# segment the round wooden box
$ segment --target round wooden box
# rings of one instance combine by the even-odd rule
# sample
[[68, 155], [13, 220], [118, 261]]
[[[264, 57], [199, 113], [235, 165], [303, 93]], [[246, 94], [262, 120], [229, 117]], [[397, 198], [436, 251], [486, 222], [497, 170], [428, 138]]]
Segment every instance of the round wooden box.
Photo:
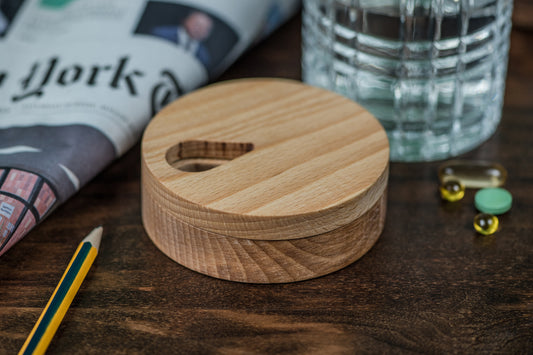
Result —
[[385, 217], [389, 151], [388, 142], [383, 128], [371, 114], [353, 102], [339, 95], [294, 81], [275, 79], [246, 79], [215, 84], [185, 96], [163, 109], [147, 127], [142, 142], [142, 217], [146, 231], [158, 248], [175, 261], [189, 268], [214, 277], [241, 282], [266, 283], [290, 282], [317, 277], [337, 270], [357, 260], [371, 248], [382, 231]]

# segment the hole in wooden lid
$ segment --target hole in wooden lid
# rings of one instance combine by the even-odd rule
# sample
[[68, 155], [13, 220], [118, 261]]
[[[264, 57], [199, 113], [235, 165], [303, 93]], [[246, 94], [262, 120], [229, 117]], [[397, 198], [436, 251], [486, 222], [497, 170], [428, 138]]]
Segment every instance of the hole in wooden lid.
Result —
[[166, 154], [166, 160], [170, 165], [179, 170], [187, 172], [200, 172], [209, 170], [253, 150], [253, 143], [247, 143], [219, 142], [193, 140], [181, 142], [169, 149]]

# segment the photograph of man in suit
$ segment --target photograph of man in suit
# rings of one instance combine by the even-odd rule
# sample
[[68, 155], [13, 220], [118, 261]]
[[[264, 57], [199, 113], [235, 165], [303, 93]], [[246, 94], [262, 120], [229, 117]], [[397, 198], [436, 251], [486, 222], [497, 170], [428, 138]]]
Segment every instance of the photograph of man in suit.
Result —
[[183, 20], [181, 25], [173, 26], [157, 26], [152, 29], [152, 34], [162, 38], [166, 39], [175, 43], [186, 51], [194, 56], [207, 68], [209, 68], [211, 64], [211, 57], [207, 48], [203, 43], [211, 34], [213, 27], [213, 21], [210, 16], [202, 12], [195, 11], [192, 12]]

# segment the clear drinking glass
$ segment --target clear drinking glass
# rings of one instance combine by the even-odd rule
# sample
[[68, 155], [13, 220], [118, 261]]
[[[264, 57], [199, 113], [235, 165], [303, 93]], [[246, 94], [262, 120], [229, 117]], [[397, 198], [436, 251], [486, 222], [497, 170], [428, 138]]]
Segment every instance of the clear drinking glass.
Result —
[[488, 138], [495, 130], [501, 117], [511, 24], [512, 0], [304, 0], [302, 73], [304, 82], [335, 91], [356, 101], [375, 115], [386, 129], [391, 147], [391, 161], [424, 161], [442, 159], [470, 150]]

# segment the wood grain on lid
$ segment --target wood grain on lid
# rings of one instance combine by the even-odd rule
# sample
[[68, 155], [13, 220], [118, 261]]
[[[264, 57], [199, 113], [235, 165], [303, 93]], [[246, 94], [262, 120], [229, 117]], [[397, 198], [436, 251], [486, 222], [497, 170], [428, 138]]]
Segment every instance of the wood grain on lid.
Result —
[[[146, 193], [155, 194], [162, 205], [170, 209], [170, 213], [186, 223], [208, 231], [243, 238], [273, 240], [300, 238], [327, 232], [351, 222], [366, 212], [381, 197], [386, 186], [388, 171], [388, 143], [385, 132], [373, 116], [355, 103], [338, 95], [293, 81], [273, 79], [247, 79], [217, 84], [197, 91], [178, 100], [161, 111], [149, 125], [143, 138], [142, 153], [143, 188]], [[208, 170], [196, 172], [189, 167], [204, 167], [217, 166]], [[188, 169], [183, 167], [183, 162], [191, 161]]]

